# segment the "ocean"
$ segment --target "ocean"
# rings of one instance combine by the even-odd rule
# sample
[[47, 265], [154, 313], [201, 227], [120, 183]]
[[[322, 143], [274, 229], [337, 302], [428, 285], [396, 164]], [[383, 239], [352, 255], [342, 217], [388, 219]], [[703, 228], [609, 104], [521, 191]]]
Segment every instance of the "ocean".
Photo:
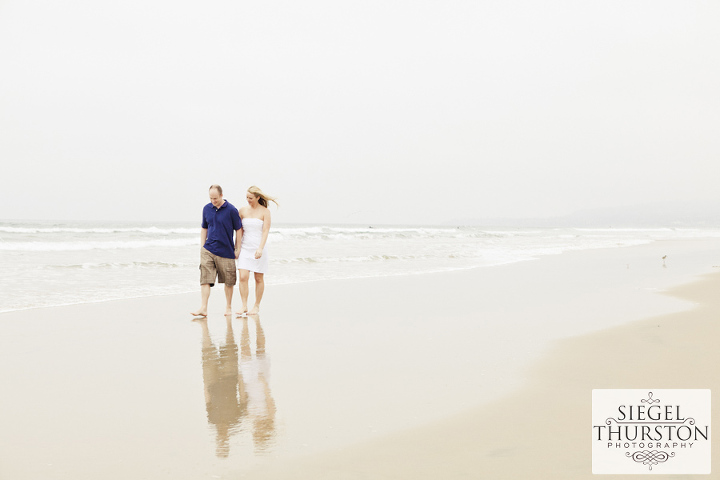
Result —
[[[624, 228], [516, 228], [416, 226], [290, 225], [273, 225], [267, 245], [272, 270], [266, 275], [266, 284], [272, 285], [322, 280], [416, 274], [486, 267], [529, 260], [573, 250], [628, 247], [662, 240], [720, 237], [720, 228]], [[182, 293], [198, 291], [199, 225], [192, 223], [48, 222], [0, 221], [0, 312], [129, 298]]]

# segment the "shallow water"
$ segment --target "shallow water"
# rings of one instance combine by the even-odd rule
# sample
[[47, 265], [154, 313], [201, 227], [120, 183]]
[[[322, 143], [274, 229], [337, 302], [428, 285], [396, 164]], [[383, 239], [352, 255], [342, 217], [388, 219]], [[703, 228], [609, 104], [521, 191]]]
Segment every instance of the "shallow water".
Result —
[[[458, 270], [519, 262], [561, 253], [565, 251], [638, 245], [666, 239], [720, 238], [720, 229], [640, 229], [424, 227], [289, 225], [277, 225], [272, 228], [267, 247], [272, 265], [265, 281], [271, 285], [333, 279], [375, 277]], [[199, 226], [188, 223], [165, 224], [155, 223], [73, 223], [0, 221], [0, 312], [40, 307], [189, 292], [197, 291], [199, 244]]]

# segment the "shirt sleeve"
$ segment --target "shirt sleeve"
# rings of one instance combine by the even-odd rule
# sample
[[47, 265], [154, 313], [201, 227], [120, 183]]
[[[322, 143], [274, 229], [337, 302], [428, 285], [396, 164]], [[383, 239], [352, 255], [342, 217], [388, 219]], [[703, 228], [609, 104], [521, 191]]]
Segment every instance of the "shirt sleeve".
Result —
[[208, 224], [206, 220], [205, 213], [205, 209], [203, 209], [202, 220], [201, 224], [201, 228], [206, 229], [208, 228]]
[[241, 219], [239, 215], [239, 211], [235, 210], [233, 217], [233, 226], [234, 230], [238, 230], [242, 228], [242, 223]]

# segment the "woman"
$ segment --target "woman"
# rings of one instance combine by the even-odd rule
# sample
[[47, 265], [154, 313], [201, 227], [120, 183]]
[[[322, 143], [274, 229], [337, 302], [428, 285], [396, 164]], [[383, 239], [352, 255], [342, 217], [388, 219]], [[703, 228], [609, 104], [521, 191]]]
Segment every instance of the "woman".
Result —
[[[265, 249], [271, 223], [271, 217], [267, 202], [272, 201], [279, 206], [276, 199], [265, 194], [257, 186], [251, 186], [246, 196], [248, 205], [241, 208], [239, 214], [242, 221], [242, 236], [238, 260], [239, 282], [239, 288], [243, 306], [241, 311], [236, 312], [240, 315], [248, 314], [253, 315], [259, 313], [259, 309], [264, 290], [264, 275], [267, 271], [269, 263], [268, 255]], [[248, 282], [250, 272], [254, 272], [256, 299], [252, 310], [248, 311], [248, 295], [249, 291]]]

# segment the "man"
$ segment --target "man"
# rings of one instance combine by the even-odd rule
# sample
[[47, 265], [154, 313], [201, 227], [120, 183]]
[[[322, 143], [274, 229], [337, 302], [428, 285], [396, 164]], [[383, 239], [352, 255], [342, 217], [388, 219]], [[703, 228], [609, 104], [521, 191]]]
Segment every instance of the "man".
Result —
[[204, 207], [201, 229], [201, 246], [200, 279], [202, 304], [200, 309], [191, 314], [197, 317], [206, 317], [210, 292], [216, 281], [225, 285], [226, 307], [225, 316], [232, 315], [231, 305], [234, 286], [236, 282], [236, 269], [235, 260], [239, 254], [242, 235], [242, 223], [237, 209], [223, 198], [222, 189], [219, 185], [212, 185], [209, 190], [210, 203]]

